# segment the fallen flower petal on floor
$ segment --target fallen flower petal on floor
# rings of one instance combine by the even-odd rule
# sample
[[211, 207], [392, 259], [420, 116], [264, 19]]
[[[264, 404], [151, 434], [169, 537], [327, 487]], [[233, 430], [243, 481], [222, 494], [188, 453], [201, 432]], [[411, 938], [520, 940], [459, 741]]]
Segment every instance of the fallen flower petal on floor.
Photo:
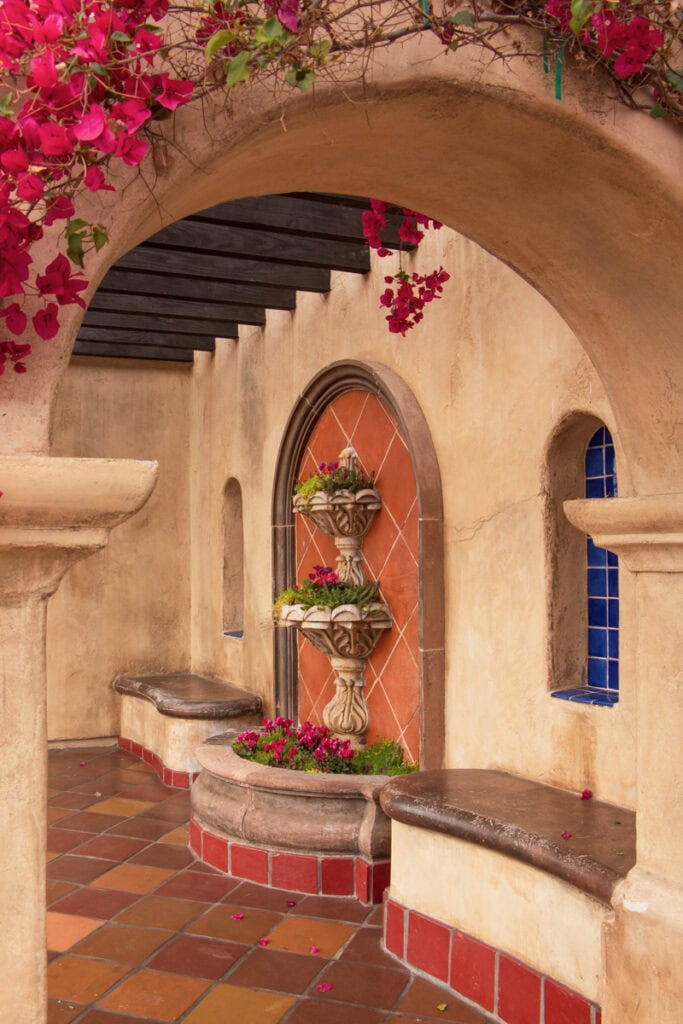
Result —
[[321, 992], [326, 992], [331, 990], [333, 986], [330, 983], [324, 982], [317, 985], [316, 989]]
[[313, 945], [312, 945], [309, 950], [310, 954], [316, 954], [319, 952], [319, 948], [317, 946]]
[[292, 907], [296, 906], [296, 901], [292, 900], [287, 900], [286, 903], [287, 906], [291, 908]]
[[269, 942], [269, 938], [263, 937], [258, 940], [258, 944], [263, 947], [267, 946]]
[[232, 915], [232, 919], [235, 920], [240, 921], [238, 920], [243, 920], [245, 916], [243, 913], [235, 913], [233, 914]]
[[589, 789], [585, 789], [582, 791], [581, 798], [583, 800], [591, 800], [593, 795], [591, 790]]
[[571, 832], [566, 831], [561, 834], [562, 838], [566, 840], [570, 839], [572, 836]]

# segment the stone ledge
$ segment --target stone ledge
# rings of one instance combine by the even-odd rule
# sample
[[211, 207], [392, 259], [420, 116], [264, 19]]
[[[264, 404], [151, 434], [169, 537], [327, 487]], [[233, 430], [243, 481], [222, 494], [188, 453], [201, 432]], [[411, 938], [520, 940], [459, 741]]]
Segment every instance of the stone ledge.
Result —
[[[380, 801], [388, 816], [402, 823], [456, 837], [499, 852], [550, 873], [608, 905], [614, 888], [635, 863], [635, 814], [631, 811], [594, 800], [581, 800], [580, 796], [500, 771], [451, 769], [426, 771], [392, 780], [383, 790]], [[562, 833], [570, 833], [569, 839], [562, 839]]]
[[178, 673], [137, 676], [120, 675], [113, 680], [113, 689], [119, 694], [141, 698], [154, 704], [159, 713], [170, 717], [197, 719], [223, 719], [236, 718], [262, 713], [262, 702], [259, 696], [226, 681], [196, 674]]

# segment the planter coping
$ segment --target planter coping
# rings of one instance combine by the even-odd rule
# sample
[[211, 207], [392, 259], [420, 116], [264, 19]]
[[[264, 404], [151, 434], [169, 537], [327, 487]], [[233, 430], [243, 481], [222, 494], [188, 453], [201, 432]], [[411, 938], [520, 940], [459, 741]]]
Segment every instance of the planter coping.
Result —
[[374, 488], [367, 488], [354, 492], [344, 489], [329, 493], [320, 489], [308, 497], [301, 495], [294, 495], [293, 506], [295, 512], [305, 512], [313, 507], [320, 510], [324, 510], [339, 505], [345, 505], [358, 504], [379, 509], [382, 503], [381, 494]]
[[[381, 804], [386, 814], [396, 821], [445, 834], [494, 850], [553, 874], [609, 906], [614, 888], [635, 864], [635, 812], [595, 800], [582, 800], [579, 795], [501, 771], [485, 770], [451, 769], [422, 771], [416, 774], [392, 779], [382, 793]], [[562, 839], [562, 832], [571, 833], [568, 839]]]
[[239, 756], [231, 747], [206, 743], [196, 750], [196, 755], [203, 769], [218, 777], [228, 778], [235, 783], [276, 792], [295, 792], [353, 798], [362, 795], [367, 800], [379, 802], [379, 793], [396, 777], [376, 775], [354, 775], [304, 772], [266, 766], [248, 760]]
[[355, 604], [345, 604], [334, 607], [316, 605], [306, 610], [302, 604], [286, 605], [281, 606], [279, 623], [284, 624], [294, 623], [319, 624], [326, 624], [332, 622], [362, 622], [376, 623], [379, 628], [385, 628], [387, 623], [392, 624], [391, 614], [388, 606], [382, 603], [373, 603], [360, 610]]
[[159, 713], [171, 717], [189, 719], [226, 719], [258, 714], [262, 712], [262, 702], [259, 696], [224, 680], [190, 673], [177, 673], [136, 676], [120, 675], [113, 680], [113, 689], [119, 694], [141, 698], [154, 704]]

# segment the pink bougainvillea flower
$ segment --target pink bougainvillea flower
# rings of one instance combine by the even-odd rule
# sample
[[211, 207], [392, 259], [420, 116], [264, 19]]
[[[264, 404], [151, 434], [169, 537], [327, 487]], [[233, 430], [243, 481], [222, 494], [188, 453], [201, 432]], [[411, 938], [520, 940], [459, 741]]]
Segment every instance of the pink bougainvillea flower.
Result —
[[245, 915], [242, 913], [236, 913], [232, 914], [232, 919], [237, 921], [242, 920], [244, 919]]
[[572, 838], [572, 834], [568, 831], [564, 831], [561, 835], [561, 837], [565, 840]]
[[258, 945], [262, 947], [266, 947], [269, 943], [269, 939], [267, 937], [263, 937], [258, 940]]
[[85, 309], [85, 302], [77, 293], [87, 288], [88, 282], [83, 278], [77, 278], [71, 275], [71, 267], [68, 258], [61, 254], [47, 266], [45, 274], [37, 276], [36, 281], [40, 295], [51, 294], [56, 296], [59, 305], [75, 303]]
[[33, 58], [30, 65], [31, 73], [30, 77], [39, 89], [48, 89], [55, 85], [58, 81], [58, 75], [53, 51], [47, 50]]
[[333, 987], [332, 984], [325, 982], [316, 985], [316, 989], [321, 992], [326, 992], [332, 990]]
[[81, 141], [93, 141], [99, 138], [102, 134], [105, 128], [106, 120], [105, 112], [101, 106], [97, 104], [92, 104], [73, 127], [71, 130], [73, 137]]
[[589, 789], [584, 789], [581, 794], [581, 800], [591, 800], [593, 795], [591, 790]]
[[115, 191], [114, 187], [106, 184], [104, 174], [100, 167], [92, 163], [87, 169], [82, 182], [89, 191], [94, 192], [106, 190], [109, 191]]
[[292, 900], [287, 900], [286, 903], [287, 906], [291, 908], [292, 907], [296, 906], [296, 901]]
[[114, 151], [114, 155], [119, 157], [129, 166], [138, 166], [146, 154], [149, 147], [147, 142], [130, 137], [119, 137]]
[[86, 761], [82, 761], [78, 763], [80, 767], [84, 767], [88, 764], [87, 763]]
[[34, 174], [20, 174], [17, 179], [16, 192], [19, 198], [31, 203], [36, 201], [42, 197], [44, 190], [43, 180], [38, 176]]
[[166, 72], [161, 77], [162, 92], [156, 97], [156, 101], [162, 106], [171, 110], [175, 110], [178, 106], [188, 102], [191, 99], [194, 87], [192, 82], [177, 80], [172, 80]]
[[44, 340], [50, 340], [55, 337], [59, 329], [59, 322], [57, 316], [58, 308], [55, 303], [49, 303], [44, 309], [37, 312], [32, 318], [32, 324], [38, 336]]
[[3, 169], [13, 176], [17, 175], [28, 168], [28, 158], [24, 148], [17, 147], [13, 149], [5, 150], [0, 157], [0, 163]]
[[6, 318], [6, 323], [7, 329], [17, 336], [22, 334], [26, 327], [27, 321], [26, 315], [17, 303], [12, 303], [10, 306], [0, 312], [0, 314]]
[[74, 146], [65, 128], [60, 124], [48, 122], [39, 127], [40, 144], [44, 154], [47, 156], [65, 156], [73, 153]]
[[310, 954], [314, 955], [318, 953], [319, 953], [319, 949], [316, 945], [312, 945], [309, 950]]
[[48, 227], [57, 220], [62, 219], [67, 219], [73, 216], [75, 210], [73, 202], [67, 196], [61, 195], [52, 200], [47, 204], [44, 222], [45, 226]]

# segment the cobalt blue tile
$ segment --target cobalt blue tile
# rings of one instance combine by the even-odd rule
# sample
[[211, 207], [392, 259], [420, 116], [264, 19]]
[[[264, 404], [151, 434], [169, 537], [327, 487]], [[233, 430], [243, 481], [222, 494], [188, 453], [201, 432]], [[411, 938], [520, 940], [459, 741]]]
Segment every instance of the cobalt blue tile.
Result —
[[603, 426], [596, 431], [589, 441], [588, 448], [602, 447], [606, 442], [606, 438], [609, 437], [608, 433], [605, 427]]
[[618, 557], [615, 553], [611, 552], [606, 552], [607, 558], [607, 564], [610, 566], [618, 566]]
[[607, 630], [603, 628], [588, 628], [588, 656], [604, 658], [608, 657], [608, 649]]
[[617, 482], [615, 476], [606, 476], [605, 479], [605, 497], [617, 497]]
[[588, 687], [578, 688], [554, 691], [550, 695], [556, 698], [574, 702], [595, 705], [610, 707], [618, 702], [618, 694], [612, 693], [607, 690], [592, 689]]
[[605, 498], [605, 488], [603, 476], [598, 478], [590, 479], [586, 479], [585, 494], [586, 498]]
[[608, 562], [608, 556], [609, 554], [605, 549], [599, 548], [595, 545], [591, 538], [588, 538], [587, 543], [587, 551], [588, 567], [594, 567], [605, 566]]
[[607, 654], [610, 659], [617, 659], [619, 655], [619, 632], [615, 629], [609, 629], [607, 632], [608, 641], [607, 645], [608, 647]]
[[[619, 602], [618, 598], [611, 598], [605, 603], [608, 605], [607, 622], [610, 628], [618, 628], [619, 624]], [[589, 622], [590, 618], [590, 610], [589, 613]]]
[[587, 672], [588, 684], [591, 686], [606, 687], [608, 679], [607, 666], [607, 660], [589, 657], [588, 659]]
[[604, 450], [602, 447], [596, 448], [590, 448], [587, 450], [585, 460], [585, 472], [586, 478], [602, 477], [605, 471], [604, 464]]
[[588, 593], [589, 597], [607, 597], [607, 569], [599, 569], [589, 568], [587, 574], [587, 579]]
[[610, 689], [618, 690], [619, 686], [619, 664], [617, 660], [610, 660], [608, 663], [608, 685]]
[[589, 626], [607, 626], [607, 608], [608, 600], [599, 598], [589, 598], [588, 603], [588, 622]]
[[608, 577], [608, 592], [610, 597], [618, 597], [619, 591], [619, 577], [618, 568], [610, 568], [607, 573]]
[[616, 476], [615, 457], [614, 446], [610, 444], [605, 447], [605, 470], [608, 475]]

